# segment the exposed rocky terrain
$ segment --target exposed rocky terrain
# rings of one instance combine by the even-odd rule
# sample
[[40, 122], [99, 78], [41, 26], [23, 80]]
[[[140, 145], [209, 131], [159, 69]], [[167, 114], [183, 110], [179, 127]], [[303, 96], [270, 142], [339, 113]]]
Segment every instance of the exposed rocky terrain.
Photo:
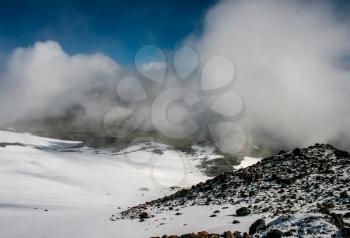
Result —
[[[265, 158], [260, 162], [250, 167], [225, 173], [207, 181], [177, 192], [169, 196], [133, 207], [114, 216], [120, 219], [138, 219], [142, 221], [149, 219], [155, 219], [165, 211], [174, 211], [175, 215], [181, 216], [183, 209], [193, 206], [221, 206], [224, 210], [233, 205], [242, 208], [232, 211], [234, 219], [233, 223], [239, 223], [241, 217], [259, 215], [261, 218], [251, 225], [246, 234], [240, 233], [240, 230], [234, 230], [229, 233], [221, 234], [222, 237], [279, 237], [283, 236], [298, 237], [350, 237], [350, 176], [350, 154], [325, 144], [317, 144], [308, 148], [298, 149], [288, 152], [282, 151], [276, 155]], [[184, 235], [178, 237], [219, 237], [219, 234], [196, 233]], [[219, 210], [214, 212], [206, 222], [210, 223], [210, 219], [222, 214]]]

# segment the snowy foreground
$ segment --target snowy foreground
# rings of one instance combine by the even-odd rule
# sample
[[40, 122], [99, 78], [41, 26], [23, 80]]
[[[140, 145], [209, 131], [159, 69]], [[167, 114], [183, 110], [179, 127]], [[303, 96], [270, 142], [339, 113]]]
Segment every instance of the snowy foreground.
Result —
[[[55, 140], [31, 135], [5, 131], [0, 131], [0, 223], [1, 237], [36, 237], [124, 237], [148, 237], [164, 233], [180, 233], [196, 230], [223, 231], [228, 228], [232, 229], [232, 220], [229, 216], [218, 219], [208, 225], [208, 216], [216, 206], [200, 207], [190, 207], [188, 213], [192, 215], [178, 217], [171, 214], [162, 214], [168, 218], [166, 224], [161, 224], [157, 221], [140, 222], [136, 220], [126, 220], [110, 221], [111, 215], [126, 208], [170, 194], [182, 187], [187, 187], [207, 179], [196, 167], [198, 158], [186, 155], [161, 144], [144, 144], [131, 146], [124, 151], [115, 152], [104, 150], [96, 150], [88, 148], [78, 148], [81, 142]], [[241, 166], [247, 166], [255, 162], [254, 158], [247, 158]], [[256, 218], [252, 216], [246, 219], [248, 225]]]

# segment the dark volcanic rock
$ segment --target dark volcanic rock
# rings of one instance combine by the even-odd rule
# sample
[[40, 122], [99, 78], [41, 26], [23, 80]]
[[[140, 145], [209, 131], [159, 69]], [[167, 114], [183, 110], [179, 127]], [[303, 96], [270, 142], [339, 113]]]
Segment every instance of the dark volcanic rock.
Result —
[[247, 207], [242, 207], [236, 210], [236, 215], [239, 216], [246, 216], [250, 214], [251, 214], [251, 210]]
[[150, 218], [149, 217], [149, 216], [147, 212], [143, 212], [139, 214], [139, 218], [142, 219]]
[[249, 234], [251, 235], [256, 233], [257, 231], [262, 230], [266, 228], [266, 224], [264, 219], [259, 219], [257, 220], [250, 226], [249, 230]]
[[350, 238], [350, 228], [342, 228], [340, 232], [342, 236], [342, 237], [349, 238]]
[[230, 231], [226, 231], [225, 233], [224, 231], [223, 237], [226, 238], [234, 238], [234, 236], [232, 232]]
[[331, 217], [333, 224], [339, 228], [344, 228], [345, 225], [343, 219], [343, 215], [334, 213], [331, 213]]
[[282, 237], [284, 233], [281, 231], [277, 229], [274, 229], [270, 231], [266, 234], [266, 238], [278, 238]]
[[344, 199], [349, 198], [349, 196], [347, 192], [348, 191], [344, 191], [340, 194], [340, 198]]

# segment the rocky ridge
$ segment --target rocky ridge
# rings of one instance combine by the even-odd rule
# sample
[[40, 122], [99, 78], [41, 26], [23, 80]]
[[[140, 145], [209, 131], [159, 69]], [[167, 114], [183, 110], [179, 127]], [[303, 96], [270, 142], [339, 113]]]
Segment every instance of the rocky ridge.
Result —
[[[317, 144], [306, 148], [298, 149], [288, 152], [282, 151], [276, 155], [265, 158], [257, 164], [247, 168], [225, 173], [207, 181], [179, 191], [171, 195], [133, 207], [116, 215], [120, 219], [154, 219], [164, 211], [174, 210], [180, 216], [181, 210], [189, 206], [236, 205], [247, 204], [242, 210], [243, 214], [236, 213], [237, 218], [257, 214], [261, 215], [263, 221], [270, 221], [257, 229], [251, 228], [246, 236], [272, 237], [268, 234], [279, 231], [281, 236], [302, 237], [349, 237], [350, 218], [349, 214], [350, 208], [350, 153], [339, 150], [330, 145], [324, 144]], [[215, 236], [198, 236], [198, 234], [190, 234], [193, 236], [178, 236], [182, 237], [217, 237]], [[243, 237], [242, 233], [236, 231], [232, 237]], [[213, 214], [214, 217], [221, 214]]]

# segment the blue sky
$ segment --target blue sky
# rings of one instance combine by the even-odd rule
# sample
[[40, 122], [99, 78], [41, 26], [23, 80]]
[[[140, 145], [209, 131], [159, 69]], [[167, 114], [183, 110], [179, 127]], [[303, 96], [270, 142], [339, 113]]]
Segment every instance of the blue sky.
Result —
[[[59, 42], [67, 53], [85, 53], [102, 52], [110, 56], [123, 65], [131, 65], [135, 54], [140, 47], [146, 44], [154, 44], [164, 49], [174, 49], [185, 38], [190, 34], [200, 35], [203, 24], [203, 19], [208, 9], [220, 0], [101, 0], [97, 1], [81, 0], [11, 0], [0, 3], [0, 66], [6, 57], [14, 48], [30, 46], [37, 41], [53, 40]], [[349, 16], [349, 0], [333, 0], [338, 5], [338, 15]]]
[[123, 0], [119, 1], [105, 0], [95, 1], [73, 0], [52, 1], [38, 0], [13, 0], [0, 3], [0, 55], [3, 57], [12, 51], [16, 47], [32, 45], [36, 41], [54, 40], [59, 42], [68, 53], [83, 53], [102, 52], [112, 57], [120, 63], [126, 65], [131, 64], [136, 51], [145, 44], [154, 44], [165, 49], [173, 49], [189, 34], [200, 34], [205, 13], [218, 0], [172, 0], [168, 1], [156, 0], [149, 1], [135, 0]]

